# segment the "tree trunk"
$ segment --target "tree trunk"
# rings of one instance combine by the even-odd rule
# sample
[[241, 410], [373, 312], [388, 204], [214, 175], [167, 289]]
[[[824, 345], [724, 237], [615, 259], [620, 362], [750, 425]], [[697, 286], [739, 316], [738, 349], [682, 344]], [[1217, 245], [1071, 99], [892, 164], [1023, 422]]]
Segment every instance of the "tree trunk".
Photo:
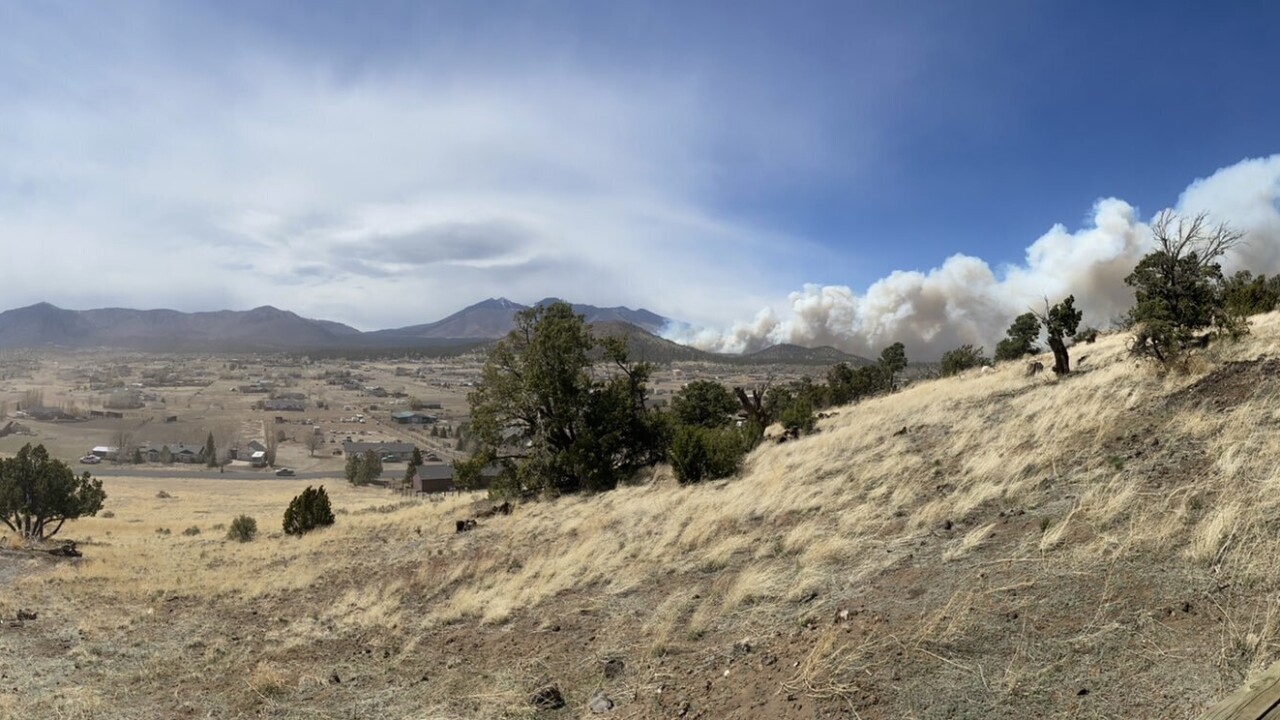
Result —
[[1054, 355], [1055, 361], [1053, 370], [1056, 375], [1064, 375], [1070, 372], [1069, 356], [1065, 345], [1065, 341], [1061, 338], [1050, 337], [1048, 341]]
[[742, 387], [735, 387], [734, 391], [745, 413], [762, 428], [766, 427], [768, 423], [765, 420], [762, 404], [763, 399], [762, 394], [758, 391], [753, 389], [750, 398]]

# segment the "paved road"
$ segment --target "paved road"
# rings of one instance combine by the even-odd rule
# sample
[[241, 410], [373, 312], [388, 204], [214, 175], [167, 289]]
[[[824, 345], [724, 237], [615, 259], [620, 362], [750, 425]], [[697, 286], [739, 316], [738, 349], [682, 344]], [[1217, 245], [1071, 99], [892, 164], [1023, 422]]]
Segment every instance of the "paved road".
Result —
[[276, 477], [273, 471], [241, 471], [231, 470], [221, 473], [215, 470], [187, 471], [170, 472], [99, 465], [77, 465], [73, 466], [77, 473], [85, 469], [94, 477], [108, 478], [113, 477], [136, 477], [177, 480], [186, 479], [269, 480], [340, 480], [346, 482], [343, 472], [331, 471], [299, 472], [289, 477]]

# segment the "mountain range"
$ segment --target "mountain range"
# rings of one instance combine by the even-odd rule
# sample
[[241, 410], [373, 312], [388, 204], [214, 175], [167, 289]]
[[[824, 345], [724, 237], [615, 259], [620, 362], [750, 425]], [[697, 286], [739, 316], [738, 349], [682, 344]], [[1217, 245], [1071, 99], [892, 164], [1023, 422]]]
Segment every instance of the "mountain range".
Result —
[[[505, 336], [514, 326], [515, 313], [531, 307], [502, 298], [490, 298], [431, 323], [366, 332], [338, 322], [308, 318], [267, 305], [245, 311], [182, 312], [168, 309], [142, 310], [123, 308], [67, 310], [45, 302], [0, 313], [0, 349], [55, 347], [71, 349], [97, 347], [112, 347], [160, 351], [216, 351], [285, 350], [367, 351], [478, 346]], [[781, 345], [747, 356], [716, 355], [666, 340], [658, 335], [669, 320], [648, 310], [573, 304], [574, 311], [584, 316], [597, 335], [621, 335], [628, 338], [636, 358], [659, 362], [690, 360], [791, 364], [829, 364], [842, 361], [861, 363], [866, 361], [831, 348], [813, 349]], [[534, 305], [545, 305], [558, 300], [549, 297]]]
[[[515, 327], [514, 314], [530, 307], [502, 298], [484, 300], [435, 322], [393, 329], [375, 331], [367, 334], [381, 339], [428, 340], [479, 340], [501, 338]], [[650, 333], [659, 334], [669, 320], [646, 309], [633, 310], [625, 307], [600, 308], [596, 306], [570, 303], [575, 312], [584, 316], [588, 324], [621, 322], [636, 326]], [[543, 306], [562, 301], [557, 298], [545, 298], [533, 306]]]

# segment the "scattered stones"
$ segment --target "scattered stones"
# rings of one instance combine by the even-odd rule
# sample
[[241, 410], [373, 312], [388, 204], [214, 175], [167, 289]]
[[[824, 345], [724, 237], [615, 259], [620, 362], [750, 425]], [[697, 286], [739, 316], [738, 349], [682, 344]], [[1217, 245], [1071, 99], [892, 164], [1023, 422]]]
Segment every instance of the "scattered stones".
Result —
[[554, 685], [548, 685], [539, 689], [532, 694], [529, 701], [534, 708], [542, 710], [552, 710], [564, 707], [565, 702], [559, 689]]
[[38, 617], [38, 613], [33, 611], [29, 611], [22, 609], [18, 609], [16, 617], [18, 621], [35, 621]]
[[603, 691], [599, 691], [593, 695], [589, 701], [589, 708], [594, 713], [606, 713], [610, 711], [614, 708], [614, 702]]
[[619, 658], [610, 658], [605, 661], [603, 669], [603, 674], [606, 679], [615, 679], [621, 676], [625, 669], [625, 662]]

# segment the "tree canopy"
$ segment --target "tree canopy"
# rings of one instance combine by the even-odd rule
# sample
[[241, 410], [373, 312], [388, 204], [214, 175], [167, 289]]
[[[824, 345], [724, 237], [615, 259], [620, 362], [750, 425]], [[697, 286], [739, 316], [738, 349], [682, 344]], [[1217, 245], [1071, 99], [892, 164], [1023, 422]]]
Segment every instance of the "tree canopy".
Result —
[[[661, 415], [647, 407], [649, 364], [629, 362], [625, 340], [617, 337], [594, 341], [582, 316], [575, 314], [569, 304], [558, 302], [518, 312], [515, 329], [491, 350], [478, 384], [469, 396], [471, 416], [468, 438], [474, 449], [471, 459], [457, 465], [461, 484], [474, 483], [481, 469], [496, 463], [499, 471], [491, 487], [500, 495], [608, 490], [640, 468], [662, 459], [670, 428]], [[609, 369], [593, 374], [592, 350], [600, 348]]]
[[12, 530], [28, 540], [41, 540], [55, 535], [67, 520], [94, 515], [101, 509], [106, 497], [101, 481], [92, 478], [87, 471], [78, 477], [64, 462], [50, 458], [44, 446], [27, 444], [12, 458], [0, 460], [0, 519]]
[[729, 424], [738, 408], [738, 403], [730, 391], [720, 383], [713, 380], [695, 380], [688, 383], [673, 396], [671, 403], [672, 410], [678, 421], [686, 425], [715, 428]]
[[976, 347], [970, 344], [966, 344], [944, 353], [941, 359], [940, 373], [944, 377], [952, 376], [971, 368], [989, 364], [982, 347]]
[[895, 375], [906, 369], [908, 362], [903, 343], [897, 342], [883, 349], [879, 361], [879, 365], [885, 376], [887, 388], [892, 391], [895, 386]]
[[1034, 344], [1040, 333], [1041, 328], [1040, 321], [1034, 312], [1028, 312], [1016, 317], [1006, 332], [1006, 338], [999, 341], [996, 347], [995, 356], [996, 361], [1016, 360], [1027, 355], [1039, 353], [1040, 349]]
[[1166, 211], [1153, 220], [1152, 231], [1156, 249], [1144, 257], [1125, 281], [1135, 292], [1135, 304], [1128, 317], [1136, 330], [1132, 349], [1136, 355], [1152, 358], [1166, 365], [1173, 363], [1195, 344], [1197, 334], [1206, 332], [1205, 340], [1216, 335], [1240, 336], [1248, 331], [1247, 322], [1228, 308], [1223, 275], [1218, 260], [1241, 240], [1244, 235], [1224, 224], [1211, 225], [1206, 214], [1187, 217]]

